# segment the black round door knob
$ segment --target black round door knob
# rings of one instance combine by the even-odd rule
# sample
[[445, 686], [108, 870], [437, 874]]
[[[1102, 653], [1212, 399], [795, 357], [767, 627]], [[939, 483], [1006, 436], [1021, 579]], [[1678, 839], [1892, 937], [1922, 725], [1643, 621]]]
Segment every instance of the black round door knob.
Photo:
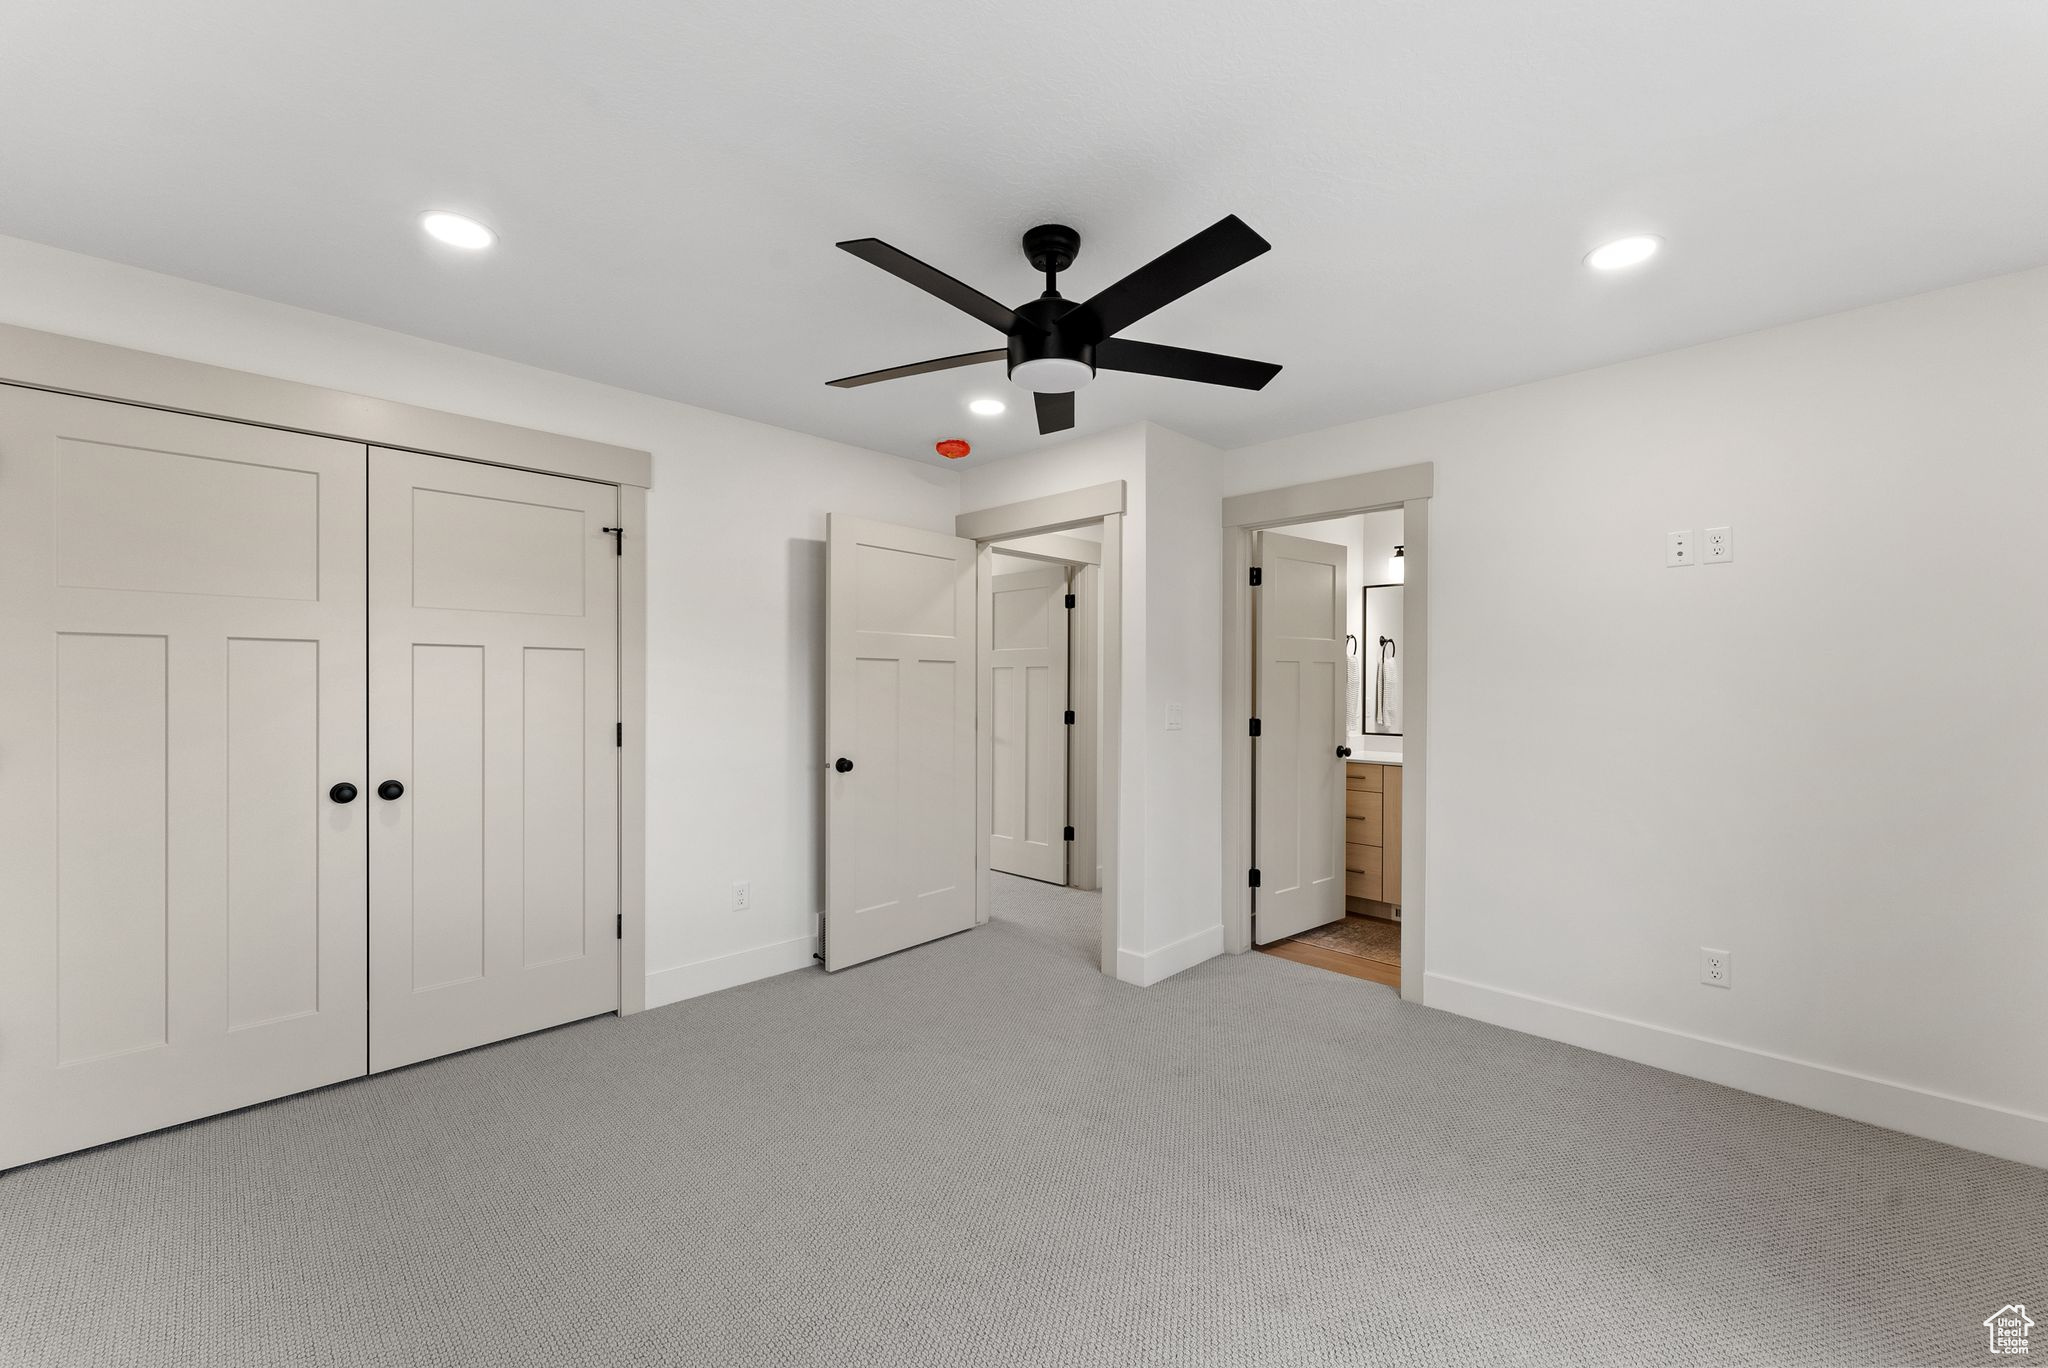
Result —
[[1340, 758], [1349, 758], [1352, 754], [1352, 749], [1347, 745], [1341, 745], [1336, 748], [1336, 755]]
[[847, 773], [853, 770], [854, 766], [850, 759], [842, 757], [835, 761], [834, 768], [837, 772], [842, 774]]
[[346, 782], [342, 782], [330, 787], [329, 796], [332, 801], [338, 804], [346, 804], [356, 800], [359, 791], [356, 786]]
[[377, 791], [380, 798], [387, 800], [395, 800], [402, 796], [405, 791], [404, 785], [400, 781], [394, 780], [387, 780], [380, 784]]

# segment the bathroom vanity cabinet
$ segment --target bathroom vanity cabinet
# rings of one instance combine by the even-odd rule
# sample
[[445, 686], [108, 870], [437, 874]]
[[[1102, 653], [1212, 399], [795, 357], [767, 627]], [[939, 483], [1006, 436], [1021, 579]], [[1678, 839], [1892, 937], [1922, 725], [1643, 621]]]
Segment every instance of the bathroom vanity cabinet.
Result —
[[[1354, 762], [1347, 764], [1345, 889], [1350, 910], [1381, 916], [1397, 916], [1401, 895], [1401, 810], [1402, 770], [1399, 765]], [[1383, 906], [1359, 906], [1358, 900]]]

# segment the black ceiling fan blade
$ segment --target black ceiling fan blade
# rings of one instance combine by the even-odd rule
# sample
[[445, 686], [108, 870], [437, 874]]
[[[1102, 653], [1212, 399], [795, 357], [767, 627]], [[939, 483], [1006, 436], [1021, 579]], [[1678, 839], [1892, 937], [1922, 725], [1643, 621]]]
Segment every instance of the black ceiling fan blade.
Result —
[[1193, 350], [1113, 337], [1097, 344], [1093, 355], [1098, 368], [1255, 390], [1261, 389], [1283, 369], [1281, 365], [1203, 351]]
[[998, 349], [960, 354], [841, 378], [826, 382], [832, 387], [852, 388], [887, 380], [912, 376], [1003, 359], [1008, 355], [1006, 349]]
[[896, 276], [1007, 334], [1016, 328], [1018, 319], [1012, 310], [951, 276], [875, 238], [864, 238], [836, 243], [839, 248]]
[[1038, 392], [1034, 397], [1039, 430], [1042, 435], [1070, 429], [1075, 425], [1075, 396], [1073, 392], [1055, 393]]
[[1234, 214], [1197, 234], [1093, 296], [1072, 312], [1092, 319], [1096, 340], [1106, 339], [1162, 307], [1270, 250], [1270, 244]]

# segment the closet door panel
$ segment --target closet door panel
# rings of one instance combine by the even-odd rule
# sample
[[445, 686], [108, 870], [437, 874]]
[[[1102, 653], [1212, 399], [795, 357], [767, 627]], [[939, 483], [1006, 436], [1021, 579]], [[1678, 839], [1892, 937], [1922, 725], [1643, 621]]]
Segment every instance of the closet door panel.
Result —
[[366, 827], [362, 806], [331, 803], [328, 787], [364, 779], [364, 449], [348, 443], [67, 396], [0, 386], [0, 890], [0, 1167], [210, 1115], [365, 1072]]
[[371, 787], [396, 780], [403, 795], [372, 799], [371, 1068], [386, 1069], [618, 1008], [617, 577], [615, 488], [582, 481], [382, 449], [371, 452]]

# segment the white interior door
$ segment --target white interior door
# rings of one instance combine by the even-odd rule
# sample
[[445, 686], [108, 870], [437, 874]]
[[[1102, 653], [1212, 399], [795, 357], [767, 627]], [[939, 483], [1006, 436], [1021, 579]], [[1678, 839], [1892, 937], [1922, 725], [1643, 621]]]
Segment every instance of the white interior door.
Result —
[[974, 926], [979, 843], [975, 800], [975, 549], [972, 543], [946, 535], [834, 515], [828, 518], [825, 965], [831, 971]]
[[1344, 916], [1344, 864], [1345, 764], [1338, 752], [1346, 739], [1344, 642], [1347, 616], [1346, 547], [1270, 532], [1259, 534], [1258, 560], [1263, 581], [1255, 596], [1255, 706], [1261, 729], [1255, 747], [1254, 849], [1261, 880], [1254, 897], [1254, 940], [1265, 945]]
[[370, 455], [370, 766], [365, 795], [371, 831], [370, 1068], [382, 1070], [618, 1008], [619, 1000], [617, 605], [616, 490], [608, 485], [377, 448]]
[[336, 784], [364, 789], [364, 448], [351, 443], [0, 386], [0, 1168], [332, 1083], [365, 1072], [365, 800], [331, 801]]
[[1065, 566], [1050, 565], [993, 577], [990, 622], [991, 829], [988, 853], [991, 869], [1058, 884], [1067, 880], [1069, 652], [1069, 575]]

